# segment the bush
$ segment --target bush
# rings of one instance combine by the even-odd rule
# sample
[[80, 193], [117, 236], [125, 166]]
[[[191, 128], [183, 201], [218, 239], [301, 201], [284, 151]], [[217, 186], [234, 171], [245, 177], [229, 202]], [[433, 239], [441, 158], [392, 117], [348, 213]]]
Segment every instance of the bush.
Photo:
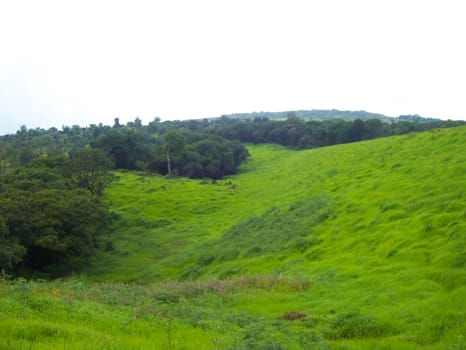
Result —
[[198, 261], [197, 259], [197, 264], [201, 266], [206, 266], [211, 264], [214, 260], [215, 259], [214, 256], [204, 256], [206, 255], [199, 257]]
[[353, 311], [348, 313], [340, 315], [331, 320], [329, 326], [326, 336], [331, 339], [348, 339], [371, 338], [380, 337], [392, 333], [392, 328], [389, 324], [384, 324], [371, 317], [362, 315], [357, 312]]

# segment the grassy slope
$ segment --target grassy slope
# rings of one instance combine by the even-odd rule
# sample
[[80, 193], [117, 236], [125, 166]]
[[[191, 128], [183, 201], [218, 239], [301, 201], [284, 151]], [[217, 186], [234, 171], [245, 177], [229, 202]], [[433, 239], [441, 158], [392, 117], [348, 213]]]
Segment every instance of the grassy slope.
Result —
[[[264, 325], [253, 336], [265, 348], [265, 338], [274, 340], [287, 348], [301, 348], [313, 339], [320, 347], [411, 348], [423, 347], [458, 348], [465, 345], [460, 335], [466, 333], [466, 245], [466, 128], [462, 127], [305, 151], [290, 151], [277, 146], [250, 146], [251, 160], [238, 175], [215, 183], [123, 173], [106, 195], [111, 207], [121, 216], [112, 239], [116, 251], [101, 252], [87, 272], [92, 280], [119, 280], [149, 283], [169, 279], [198, 279], [272, 273], [299, 276], [312, 282], [310, 286], [297, 291], [284, 288], [241, 290], [229, 293], [226, 299], [222, 293], [212, 293], [200, 298], [187, 298], [173, 310], [180, 334], [179, 339], [186, 339], [184, 347], [199, 342], [196, 348], [213, 348], [216, 337], [228, 344], [253, 348], [238, 321], [226, 320], [228, 314], [242, 319], [242, 323]], [[90, 332], [104, 333], [91, 339], [115, 339], [121, 347], [146, 348], [131, 341], [132, 334], [104, 331], [106, 320], [92, 317]], [[166, 319], [147, 320], [143, 317], [135, 321], [155, 330], [142, 336], [142, 342], [157, 336], [168, 344]], [[308, 315], [307, 322], [276, 325], [272, 321], [289, 310], [301, 310]], [[204, 329], [187, 326], [194, 318], [178, 316], [182, 303], [186, 316], [198, 312], [210, 312], [208, 319], [215, 323]], [[109, 318], [129, 317], [130, 309], [92, 299], [97, 308], [106, 308]], [[141, 300], [133, 290], [130, 305], [133, 309], [156, 307]], [[50, 298], [49, 292], [33, 292], [42, 297]], [[220, 332], [219, 325], [228, 325], [228, 331]], [[76, 311], [91, 306], [85, 301]], [[309, 339], [299, 342], [302, 331]], [[51, 304], [60, 302], [52, 298]]]

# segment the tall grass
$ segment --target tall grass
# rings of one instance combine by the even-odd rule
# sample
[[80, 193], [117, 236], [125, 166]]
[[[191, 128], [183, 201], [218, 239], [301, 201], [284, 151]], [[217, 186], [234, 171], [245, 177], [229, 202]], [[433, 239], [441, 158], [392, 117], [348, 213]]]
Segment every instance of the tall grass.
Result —
[[[104, 197], [118, 218], [104, 247], [83, 273], [69, 280], [45, 283], [25, 282], [4, 282], [1, 288], [0, 347], [8, 348], [199, 349], [464, 349], [466, 345], [466, 209], [466, 128], [462, 127], [309, 150], [293, 151], [272, 145], [248, 146], [252, 157], [237, 175], [215, 182], [121, 172]], [[288, 315], [302, 315], [293, 320]]]

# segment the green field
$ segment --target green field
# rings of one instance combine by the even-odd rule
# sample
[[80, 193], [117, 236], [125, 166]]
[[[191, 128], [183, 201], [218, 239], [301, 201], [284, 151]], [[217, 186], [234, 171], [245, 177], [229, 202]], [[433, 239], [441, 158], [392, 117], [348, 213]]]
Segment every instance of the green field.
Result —
[[236, 175], [215, 182], [126, 172], [117, 173], [117, 180], [106, 190], [105, 197], [116, 217], [112, 232], [88, 267], [71, 278], [52, 282], [4, 281], [0, 288], [0, 349], [361, 349], [466, 349], [466, 319], [466, 127], [459, 127], [310, 150], [295, 151], [272, 145], [249, 145], [250, 159]]

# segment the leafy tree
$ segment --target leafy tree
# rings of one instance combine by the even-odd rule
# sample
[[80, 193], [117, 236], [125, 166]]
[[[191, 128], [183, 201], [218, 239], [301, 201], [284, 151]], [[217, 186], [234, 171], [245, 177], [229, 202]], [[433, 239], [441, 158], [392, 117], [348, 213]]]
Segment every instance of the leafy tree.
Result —
[[0, 177], [6, 173], [8, 162], [8, 147], [4, 144], [0, 143]]
[[135, 123], [135, 127], [139, 129], [142, 128], [143, 124], [142, 126], [142, 120], [138, 117], [136, 117], [134, 123]]
[[114, 128], [119, 128], [121, 127], [120, 120], [119, 118], [115, 118], [114, 121], [113, 129]]
[[0, 268], [8, 271], [12, 269], [17, 263], [21, 262], [23, 257], [26, 253], [26, 249], [15, 238], [10, 236], [9, 230], [5, 222], [4, 218], [0, 215]]
[[[188, 176], [193, 177], [207, 177], [217, 179], [229, 174], [235, 173], [237, 168], [249, 155], [246, 149], [238, 142], [231, 142], [219, 137], [204, 137], [199, 141], [193, 143], [190, 147], [191, 154], [188, 158], [187, 163], [189, 168]], [[188, 171], [185, 167], [184, 171]]]
[[92, 145], [92, 147], [101, 149], [113, 158], [116, 168], [123, 169], [133, 170], [137, 169], [136, 162], [138, 161], [149, 162], [153, 155], [153, 150], [150, 143], [145, 137], [145, 135], [139, 132], [128, 130], [112, 130], [112, 131], [96, 140]]
[[28, 246], [28, 253], [26, 260], [28, 267], [36, 269], [42, 269], [50, 265], [62, 262], [72, 257], [79, 258], [89, 257], [94, 253], [98, 235], [105, 231], [106, 225], [110, 219], [105, 207], [82, 190], [75, 190], [65, 193], [59, 190], [44, 190], [31, 194], [27, 204], [31, 211], [27, 220], [33, 233], [33, 240], [32, 245]]
[[33, 160], [25, 166], [16, 169], [5, 176], [0, 184], [0, 267], [8, 270], [29, 269], [43, 271], [50, 269], [54, 265], [74, 260], [81, 261], [94, 253], [98, 236], [104, 233], [110, 220], [110, 215], [106, 206], [94, 195], [71, 178], [67, 172], [67, 159], [61, 158], [42, 158]]
[[73, 187], [70, 179], [63, 176], [62, 171], [63, 167], [66, 162], [65, 157], [59, 157], [55, 158], [38, 158], [32, 161], [25, 166], [17, 168], [5, 175], [2, 182], [3, 187], [7, 189], [15, 189], [25, 191], [34, 192], [43, 189], [61, 189], [65, 190]]
[[24, 165], [26, 164], [35, 158], [36, 158], [36, 155], [34, 151], [28, 147], [24, 147], [26, 148], [21, 149], [18, 155], [18, 161], [19, 165]]
[[71, 154], [68, 169], [72, 178], [78, 186], [89, 190], [92, 194], [101, 195], [104, 188], [111, 180], [111, 176], [108, 170], [114, 167], [114, 163], [105, 153], [102, 149], [78, 149]]
[[173, 168], [173, 163], [182, 156], [185, 149], [186, 143], [186, 138], [181, 134], [174, 131], [170, 131], [163, 135], [165, 156], [166, 156], [168, 176], [172, 176], [174, 167]]
[[364, 134], [365, 124], [361, 119], [356, 119], [353, 123], [351, 127], [351, 129], [349, 137], [350, 142], [354, 142], [362, 140], [363, 134]]

